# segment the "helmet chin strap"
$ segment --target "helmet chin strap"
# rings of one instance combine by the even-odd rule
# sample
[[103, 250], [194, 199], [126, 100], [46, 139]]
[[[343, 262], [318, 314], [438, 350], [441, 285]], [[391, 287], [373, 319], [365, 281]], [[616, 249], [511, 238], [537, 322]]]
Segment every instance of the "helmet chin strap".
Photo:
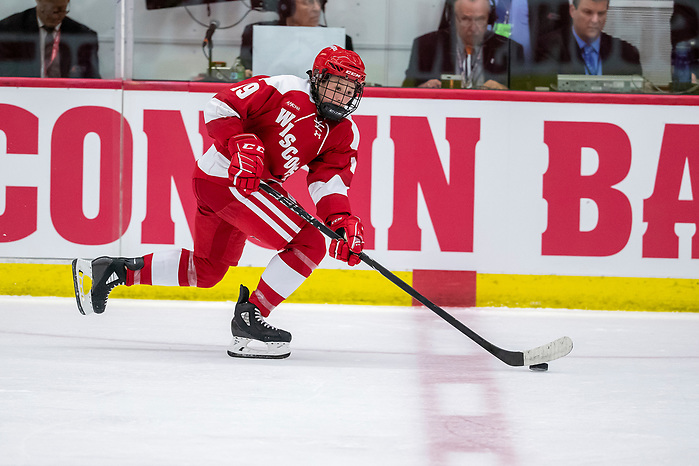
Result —
[[331, 120], [338, 121], [340, 120], [348, 114], [348, 110], [343, 107], [332, 103], [324, 102], [326, 103], [322, 103], [318, 106], [319, 112], [323, 117]]

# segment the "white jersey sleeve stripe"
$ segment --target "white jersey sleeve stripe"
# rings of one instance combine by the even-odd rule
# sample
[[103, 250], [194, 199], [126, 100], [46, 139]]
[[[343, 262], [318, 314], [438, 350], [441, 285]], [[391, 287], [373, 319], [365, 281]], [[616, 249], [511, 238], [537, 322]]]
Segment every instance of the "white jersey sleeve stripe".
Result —
[[326, 182], [319, 181], [309, 184], [309, 193], [314, 203], [316, 204], [324, 197], [333, 194], [338, 194], [346, 196], [349, 188], [345, 185], [342, 179], [339, 175], [336, 175]]
[[239, 114], [233, 109], [229, 106], [223, 102], [213, 97], [205, 106], [204, 111], [204, 119], [207, 124], [211, 121], [216, 119], [234, 117], [241, 118]]
[[350, 145], [350, 146], [353, 150], [357, 150], [359, 145], [360, 139], [360, 134], [358, 128], [352, 118], [348, 116], [347, 119], [351, 122], [351, 126], [353, 135], [353, 139]]
[[303, 78], [292, 75], [279, 75], [267, 77], [262, 79], [266, 84], [276, 88], [279, 93], [284, 94], [293, 91], [300, 91], [308, 94], [310, 99], [310, 80], [307, 78]]
[[197, 164], [202, 171], [208, 175], [219, 178], [229, 178], [228, 169], [230, 165], [230, 162], [223, 154], [219, 153], [213, 144], [207, 152], [198, 159]]

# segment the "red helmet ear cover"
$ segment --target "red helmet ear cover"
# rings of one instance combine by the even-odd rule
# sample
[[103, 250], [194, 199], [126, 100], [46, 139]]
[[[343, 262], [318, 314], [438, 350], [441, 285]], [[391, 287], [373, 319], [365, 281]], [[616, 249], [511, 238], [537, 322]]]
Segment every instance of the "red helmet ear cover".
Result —
[[366, 77], [365, 66], [359, 55], [352, 51], [333, 45], [324, 49], [316, 56], [313, 66], [313, 74], [328, 74], [338, 76], [362, 84], [365, 82]]

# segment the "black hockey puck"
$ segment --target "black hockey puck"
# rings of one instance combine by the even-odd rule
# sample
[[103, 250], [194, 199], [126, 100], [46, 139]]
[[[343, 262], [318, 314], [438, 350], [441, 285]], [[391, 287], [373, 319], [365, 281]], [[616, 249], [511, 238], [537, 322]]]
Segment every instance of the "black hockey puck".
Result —
[[535, 371], [547, 371], [548, 369], [548, 363], [539, 363], [541, 364], [530, 365], [529, 368], [530, 370]]

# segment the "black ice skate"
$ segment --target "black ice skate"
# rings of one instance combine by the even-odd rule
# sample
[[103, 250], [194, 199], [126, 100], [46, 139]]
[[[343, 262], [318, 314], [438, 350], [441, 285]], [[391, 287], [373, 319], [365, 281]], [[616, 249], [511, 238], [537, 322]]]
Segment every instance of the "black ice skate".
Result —
[[[118, 258], [103, 256], [91, 261], [83, 259], [75, 259], [72, 264], [74, 286], [78, 309], [84, 315], [95, 313], [99, 314], [104, 312], [108, 296], [114, 287], [125, 284], [127, 268], [131, 270], [140, 270], [144, 265], [144, 258]], [[90, 280], [89, 289], [86, 293], [86, 279]]]
[[[235, 309], [234, 317], [231, 323], [231, 329], [233, 337], [231, 344], [228, 350], [228, 356], [235, 357], [277, 359], [287, 358], [290, 354], [289, 344], [291, 340], [291, 334], [287, 331], [276, 328], [267, 323], [255, 305], [249, 302], [249, 290], [241, 284], [239, 297]], [[266, 345], [266, 349], [255, 347], [255, 341], [259, 347], [261, 342]], [[253, 346], [248, 345], [253, 342]]]

